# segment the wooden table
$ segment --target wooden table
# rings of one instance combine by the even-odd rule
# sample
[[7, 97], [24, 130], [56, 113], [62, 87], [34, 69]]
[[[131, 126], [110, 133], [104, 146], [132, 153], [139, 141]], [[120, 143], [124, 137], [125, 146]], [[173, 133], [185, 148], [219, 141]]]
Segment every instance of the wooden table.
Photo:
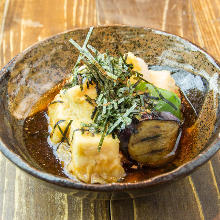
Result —
[[[105, 24], [123, 24], [148, 26], [182, 36], [190, 40], [206, 50], [220, 61], [220, 0], [97, 0], [0, 0], [0, 66], [2, 67], [14, 56], [35, 42], [60, 32], [77, 27]], [[161, 219], [189, 220], [204, 219], [220, 219], [220, 195], [219, 191], [220, 181], [220, 152], [214, 158], [190, 176], [172, 185], [165, 190], [144, 198], [121, 201], [97, 201], [81, 200], [55, 191], [42, 185], [36, 184], [35, 180], [17, 168], [0, 153], [0, 220], [6, 220], [16, 219], [21, 220], [31, 219], [33, 220], [86, 219]]]

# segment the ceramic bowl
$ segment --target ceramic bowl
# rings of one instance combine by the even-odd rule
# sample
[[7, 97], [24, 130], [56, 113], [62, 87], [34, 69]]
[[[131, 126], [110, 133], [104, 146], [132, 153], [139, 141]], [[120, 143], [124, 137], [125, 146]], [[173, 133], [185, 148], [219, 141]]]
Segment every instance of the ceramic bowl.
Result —
[[[170, 171], [157, 176], [133, 183], [122, 183], [108, 184], [104, 185], [79, 183], [64, 177], [60, 177], [50, 172], [41, 165], [37, 159], [32, 157], [24, 142], [23, 133], [23, 127], [24, 121], [29, 115], [34, 104], [46, 93], [52, 88], [63, 80], [70, 72], [78, 56], [79, 52], [67, 41], [72, 38], [82, 46], [89, 28], [81, 29], [77, 29], [56, 35], [33, 45], [15, 57], [1, 70], [0, 77], [0, 107], [1, 111], [0, 118], [0, 149], [4, 155], [16, 165], [43, 183], [60, 191], [82, 197], [101, 199], [118, 199], [143, 196], [160, 189], [164, 186], [187, 175], [206, 162], [219, 150], [220, 144], [218, 136], [219, 132], [219, 88], [218, 79], [220, 71], [220, 66], [213, 58], [201, 49], [193, 44], [177, 36], [160, 31], [141, 27], [119, 26], [102, 26], [95, 27], [89, 42], [93, 46], [102, 52], [108, 49], [111, 54], [115, 54], [119, 49], [122, 54], [126, 52], [131, 51], [142, 58], [150, 65], [154, 65], [167, 66], [182, 69], [197, 75], [201, 75], [206, 82], [206, 89], [201, 100], [193, 99], [196, 106], [198, 115], [195, 124], [197, 125], [191, 127], [190, 134], [193, 140], [192, 145], [186, 147], [182, 153], [188, 155], [181, 165]], [[176, 77], [182, 80], [187, 80], [185, 74], [181, 74]]]

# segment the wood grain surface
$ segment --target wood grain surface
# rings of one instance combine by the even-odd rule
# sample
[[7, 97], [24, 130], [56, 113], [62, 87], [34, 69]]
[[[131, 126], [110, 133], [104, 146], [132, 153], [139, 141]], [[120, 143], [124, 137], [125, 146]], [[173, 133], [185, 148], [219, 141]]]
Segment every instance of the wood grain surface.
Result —
[[[199, 45], [220, 61], [220, 0], [96, 0], [0, 0], [0, 67], [4, 66], [14, 56], [32, 44], [40, 40], [63, 31], [77, 27], [105, 24], [123, 24], [147, 26], [166, 31], [183, 37]], [[35, 180], [17, 168], [0, 153], [0, 220], [9, 220], [13, 219], [22, 220], [29, 219], [33, 220], [86, 219], [156, 219], [161, 220], [165, 219], [186, 220], [208, 219], [215, 220], [220, 219], [220, 153], [190, 176], [176, 183], [164, 190], [144, 198], [118, 201], [97, 201], [83, 200], [57, 192], [43, 185], [36, 184]]]

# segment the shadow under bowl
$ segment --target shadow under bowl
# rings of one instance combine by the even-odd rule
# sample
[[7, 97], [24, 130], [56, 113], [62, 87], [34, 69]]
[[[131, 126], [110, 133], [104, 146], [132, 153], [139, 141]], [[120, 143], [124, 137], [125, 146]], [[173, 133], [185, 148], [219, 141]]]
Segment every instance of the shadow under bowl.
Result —
[[[0, 119], [0, 149], [4, 155], [16, 165], [42, 182], [60, 191], [75, 195], [76, 196], [97, 199], [119, 199], [144, 196], [160, 189], [164, 186], [189, 174], [210, 159], [220, 149], [220, 143], [218, 138], [220, 117], [219, 116], [219, 89], [218, 78], [220, 71], [220, 66], [212, 57], [198, 47], [187, 41], [177, 36], [160, 31], [141, 27], [119, 26], [105, 26], [95, 27], [89, 41], [90, 44], [101, 52], [103, 52], [107, 49], [113, 56], [119, 50], [122, 54], [130, 51], [141, 57], [150, 65], [167, 66], [184, 70], [193, 74], [202, 76], [207, 83], [207, 89], [203, 99], [199, 101], [195, 100], [198, 115], [195, 123], [190, 129], [190, 134], [193, 141], [189, 148], [183, 149], [183, 153], [188, 154], [187, 159], [183, 160], [181, 165], [173, 170], [165, 173], [139, 182], [131, 183], [97, 184], [90, 184], [80, 183], [70, 179], [51, 174], [40, 165], [38, 161], [33, 158], [29, 152], [24, 141], [23, 134], [23, 128], [24, 122], [30, 113], [33, 106], [45, 94], [65, 79], [73, 67], [79, 54], [77, 50], [69, 43], [69, 39], [72, 38], [82, 45], [89, 28], [81, 29], [77, 29], [56, 35], [38, 43], [30, 47], [10, 61], [0, 72], [0, 106], [1, 110]], [[177, 76], [184, 80], [184, 74]]]

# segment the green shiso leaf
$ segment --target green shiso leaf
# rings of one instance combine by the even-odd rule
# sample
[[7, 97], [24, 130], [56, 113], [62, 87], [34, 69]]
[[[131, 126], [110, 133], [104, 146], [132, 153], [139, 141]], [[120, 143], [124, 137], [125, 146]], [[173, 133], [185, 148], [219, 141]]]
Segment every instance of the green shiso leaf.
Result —
[[[146, 92], [151, 96], [155, 98], [157, 98], [160, 100], [154, 100], [153, 102], [155, 105], [155, 110], [161, 112], [165, 111], [168, 112], [172, 113], [174, 115], [178, 118], [181, 119], [181, 99], [174, 93], [173, 92], [158, 88], [155, 89], [155, 86], [145, 82], [140, 82], [136, 87], [136, 91], [141, 91]], [[167, 102], [160, 98], [159, 93], [158, 95], [157, 89], [159, 92], [168, 102]], [[171, 103], [173, 104], [170, 104]]]

